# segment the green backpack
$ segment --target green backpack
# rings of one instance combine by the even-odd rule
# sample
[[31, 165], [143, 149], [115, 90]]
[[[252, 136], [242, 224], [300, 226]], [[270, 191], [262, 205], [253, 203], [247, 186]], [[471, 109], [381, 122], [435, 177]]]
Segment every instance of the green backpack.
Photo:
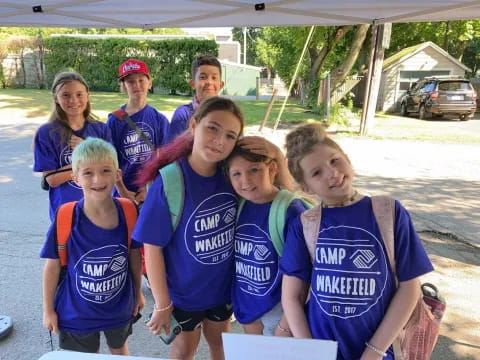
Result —
[[[313, 204], [299, 197], [295, 194], [282, 188], [277, 194], [272, 203], [269, 213], [269, 234], [276, 251], [280, 258], [283, 253], [284, 244], [285, 240], [284, 237], [285, 221], [288, 208], [293, 200], [298, 199], [303, 203], [306, 209], [310, 209], [313, 208]], [[237, 215], [237, 222], [245, 203], [246, 199], [240, 198]]]
[[173, 231], [175, 231], [180, 221], [183, 209], [185, 194], [183, 174], [180, 167], [180, 165], [177, 161], [167, 165], [159, 170], [159, 172], [162, 178], [164, 188], [164, 192], [166, 197], [171, 217]]
[[[184, 205], [185, 194], [183, 174], [179, 162], [173, 162], [160, 169], [159, 172], [162, 178], [164, 188], [164, 192], [166, 197], [171, 217], [173, 231], [175, 231], [180, 221]], [[293, 200], [298, 199], [302, 201], [306, 209], [311, 209], [314, 205], [299, 197], [290, 191], [282, 189], [277, 194], [270, 209], [269, 216], [269, 233], [275, 248], [279, 256], [283, 253], [285, 220], [288, 208]], [[237, 221], [242, 210], [246, 199], [240, 198], [237, 214]]]

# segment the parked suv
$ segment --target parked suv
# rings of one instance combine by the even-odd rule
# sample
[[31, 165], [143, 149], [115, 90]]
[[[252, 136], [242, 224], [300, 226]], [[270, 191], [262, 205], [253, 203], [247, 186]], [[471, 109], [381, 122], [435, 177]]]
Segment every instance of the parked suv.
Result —
[[433, 76], [423, 78], [418, 82], [413, 84], [401, 100], [401, 108], [400, 112], [402, 116], [407, 116], [411, 112], [418, 112], [420, 119], [429, 119], [433, 115], [441, 117], [446, 114], [458, 115], [461, 120], [467, 120], [473, 116], [476, 109], [476, 102], [477, 94], [469, 80], [460, 77], [450, 76]]

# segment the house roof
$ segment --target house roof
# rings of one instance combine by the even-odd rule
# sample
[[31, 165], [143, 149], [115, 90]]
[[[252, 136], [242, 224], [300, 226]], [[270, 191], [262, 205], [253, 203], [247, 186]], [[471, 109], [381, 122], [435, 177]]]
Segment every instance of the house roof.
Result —
[[442, 48], [434, 43], [430, 41], [422, 43], [409, 47], [405, 48], [396, 53], [383, 61], [382, 72], [393, 66], [403, 62], [404, 61], [422, 51], [426, 48], [429, 47], [436, 51], [442, 55], [447, 58], [456, 65], [462, 68], [466, 71], [471, 71], [471, 69], [456, 59], [447, 52]]

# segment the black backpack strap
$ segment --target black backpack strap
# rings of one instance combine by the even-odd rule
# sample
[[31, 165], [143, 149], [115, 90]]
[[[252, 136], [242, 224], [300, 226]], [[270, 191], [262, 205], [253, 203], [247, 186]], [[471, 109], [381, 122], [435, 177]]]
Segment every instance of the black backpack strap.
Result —
[[153, 151], [155, 147], [148, 137], [145, 134], [136, 124], [130, 117], [127, 112], [121, 109], [119, 109], [111, 113], [114, 115], [118, 118], [127, 122], [130, 127], [136, 132], [140, 139], [144, 141]]

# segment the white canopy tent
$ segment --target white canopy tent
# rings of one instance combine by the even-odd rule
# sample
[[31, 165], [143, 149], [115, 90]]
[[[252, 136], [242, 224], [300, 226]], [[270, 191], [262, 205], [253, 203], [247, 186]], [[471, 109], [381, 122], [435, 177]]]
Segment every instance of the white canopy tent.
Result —
[[[480, 1], [450, 0], [280, 0], [118, 0], [12, 0], [8, 2], [0, 0], [0, 27], [20, 27], [131, 28], [151, 29], [156, 28], [201, 27], [288, 26], [370, 24], [374, 25], [372, 43], [376, 46], [372, 50], [373, 56], [378, 45], [378, 26], [385, 23], [460, 20], [480, 18]], [[378, 90], [378, 79], [372, 82], [376, 70], [372, 56], [368, 72], [366, 96], [360, 132], [364, 134], [367, 119], [373, 118]]]
[[376, 24], [395, 22], [435, 21], [480, 18], [480, 1], [450, 0], [313, 0], [132, 0], [18, 0], [0, 1], [0, 26], [53, 27], [83, 27], [100, 28], [111, 27], [122, 28], [131, 27], [147, 29], [161, 27], [262, 26], [329, 25], [340, 25], [365, 23]]

